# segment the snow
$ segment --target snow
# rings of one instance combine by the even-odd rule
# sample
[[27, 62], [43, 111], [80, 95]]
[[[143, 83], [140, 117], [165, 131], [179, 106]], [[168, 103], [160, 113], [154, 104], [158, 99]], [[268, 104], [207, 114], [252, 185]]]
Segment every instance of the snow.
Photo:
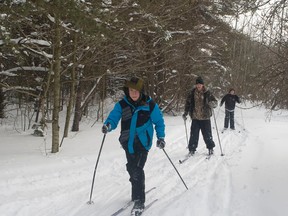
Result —
[[[267, 111], [263, 108], [235, 109], [236, 131], [228, 130], [221, 134], [224, 118], [224, 109], [219, 107], [215, 109], [216, 126], [212, 117], [213, 136], [216, 144], [215, 155], [206, 160], [206, 150], [201, 134], [196, 155], [180, 165], [178, 161], [187, 155], [185, 128], [181, 116], [165, 116], [166, 130], [166, 146], [165, 150], [190, 190], [186, 189], [163, 151], [154, 146], [149, 153], [145, 169], [147, 190], [155, 186], [157, 188], [146, 195], [147, 204], [153, 200], [158, 199], [143, 215], [148, 216], [189, 216], [193, 215], [206, 216], [286, 216], [288, 189], [287, 185], [288, 177], [288, 149], [287, 142], [288, 120], [288, 111], [274, 112], [267, 122]], [[17, 133], [15, 122], [5, 119], [0, 122], [0, 216], [97, 216], [106, 216], [112, 214], [130, 200], [130, 185], [125, 166], [126, 161], [124, 153], [118, 142], [119, 128], [106, 136], [97, 169], [92, 198], [94, 204], [88, 205], [95, 165], [103, 137], [100, 122], [91, 127], [96, 119], [83, 119], [80, 132], [74, 133], [70, 132], [69, 137], [65, 139], [59, 153], [51, 155], [51, 126], [44, 138], [32, 136], [32, 131]], [[220, 141], [224, 156], [221, 155], [216, 128], [218, 128]], [[129, 215], [129, 208], [121, 215]], [[190, 129], [190, 120], [188, 123], [188, 129]], [[242, 108], [247, 107], [241, 103]]]
[[49, 70], [48, 68], [42, 67], [38, 67], [34, 66], [32, 67], [28, 66], [25, 66], [21, 67], [17, 67], [10, 69], [9, 69], [5, 71], [1, 71], [0, 74], [8, 76], [17, 76], [17, 75], [13, 73], [15, 72], [22, 71], [35, 71], [48, 72]]
[[[11, 39], [10, 42], [16, 44], [20, 44], [18, 43], [25, 44], [35, 44], [37, 45], [50, 47], [51, 45], [51, 43], [47, 41], [43, 40], [33, 39], [20, 37], [20, 38], [15, 39]], [[4, 44], [4, 41], [2, 40], [0, 40], [0, 45]]]

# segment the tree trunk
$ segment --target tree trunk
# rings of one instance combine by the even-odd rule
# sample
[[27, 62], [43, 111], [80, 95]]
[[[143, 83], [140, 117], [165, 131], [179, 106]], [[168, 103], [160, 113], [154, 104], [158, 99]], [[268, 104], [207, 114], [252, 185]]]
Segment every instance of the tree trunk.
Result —
[[66, 117], [64, 129], [64, 133], [63, 136], [66, 137], [68, 136], [69, 126], [71, 115], [74, 103], [75, 97], [75, 69], [73, 66], [71, 73], [72, 80], [70, 90], [69, 102], [68, 103]]
[[0, 89], [0, 118], [4, 118], [4, 105], [5, 107], [4, 102], [4, 94], [1, 86]]
[[75, 105], [74, 120], [73, 119], [72, 131], [79, 131], [79, 123], [81, 119], [82, 113], [81, 107], [82, 97], [82, 91], [81, 82], [80, 80], [77, 88], [77, 89]]
[[53, 106], [52, 125], [52, 153], [57, 153], [59, 150], [59, 122], [60, 102], [60, 79], [61, 59], [61, 40], [60, 21], [58, 17], [56, 15], [55, 20], [55, 26], [56, 24], [55, 32], [55, 36], [54, 57], [54, 80], [53, 97], [54, 95], [53, 102]]
[[98, 77], [95, 84], [94, 85], [86, 96], [82, 102], [82, 98], [83, 92], [82, 86], [82, 82], [80, 80], [78, 86], [76, 99], [75, 106], [74, 120], [73, 122], [72, 131], [79, 131], [79, 122], [80, 122], [85, 109], [86, 108], [93, 97], [92, 96], [95, 92], [99, 83], [102, 78], [103, 77]]
[[63, 137], [67, 137], [68, 135], [69, 128], [69, 124], [71, 116], [72, 110], [74, 104], [75, 98], [75, 91], [76, 81], [75, 77], [76, 69], [76, 58], [77, 40], [77, 36], [75, 33], [74, 47], [73, 62], [73, 66], [71, 72], [71, 80], [72, 80], [70, 89], [70, 93], [69, 102], [67, 107], [67, 111], [65, 123], [64, 133]]

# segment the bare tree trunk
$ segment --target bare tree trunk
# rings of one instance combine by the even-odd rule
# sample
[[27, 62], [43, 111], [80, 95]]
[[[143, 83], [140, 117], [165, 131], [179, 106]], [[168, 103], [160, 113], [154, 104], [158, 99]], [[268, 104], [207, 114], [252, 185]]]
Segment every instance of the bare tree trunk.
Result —
[[74, 118], [72, 127], [72, 131], [79, 131], [79, 123], [81, 119], [82, 113], [81, 108], [82, 96], [82, 92], [81, 81], [79, 81], [79, 84], [78, 84], [76, 97], [75, 106]]
[[1, 86], [0, 89], [0, 118], [4, 118], [4, 106], [5, 108], [4, 101], [4, 94]]
[[62, 136], [66, 137], [68, 136], [69, 126], [69, 124], [73, 107], [75, 99], [75, 69], [74, 66], [71, 72], [72, 80], [70, 91], [69, 101], [68, 103], [66, 117], [64, 129], [64, 135]]
[[73, 66], [71, 72], [71, 80], [72, 80], [71, 84], [70, 93], [69, 102], [67, 108], [66, 120], [65, 121], [64, 133], [63, 137], [67, 137], [68, 135], [69, 128], [69, 124], [71, 116], [72, 110], [74, 104], [75, 98], [75, 91], [76, 81], [75, 77], [76, 63], [76, 58], [77, 40], [77, 36], [75, 33], [74, 44], [74, 51], [73, 62]]
[[[101, 122], [104, 122], [104, 99], [105, 101], [107, 87], [106, 86], [106, 77], [105, 75], [103, 80], [102, 84], [103, 82], [102, 89], [102, 95], [101, 99], [99, 103], [101, 103], [101, 111], [102, 115], [101, 118]], [[99, 107], [100, 109], [100, 104]]]
[[55, 20], [56, 29], [55, 33], [55, 37], [54, 58], [54, 86], [53, 91], [54, 95], [53, 104], [52, 127], [52, 153], [57, 153], [59, 150], [59, 122], [60, 102], [60, 79], [61, 59], [61, 38], [60, 21], [58, 17], [56, 15]]
[[102, 78], [103, 77], [98, 77], [95, 84], [94, 85], [90, 91], [86, 96], [84, 100], [82, 102], [82, 95], [83, 93], [82, 84], [80, 80], [78, 86], [76, 99], [75, 108], [74, 120], [73, 122], [72, 131], [79, 131], [79, 123], [81, 120], [85, 108], [86, 108], [93, 97], [92, 96], [95, 92], [99, 83]]

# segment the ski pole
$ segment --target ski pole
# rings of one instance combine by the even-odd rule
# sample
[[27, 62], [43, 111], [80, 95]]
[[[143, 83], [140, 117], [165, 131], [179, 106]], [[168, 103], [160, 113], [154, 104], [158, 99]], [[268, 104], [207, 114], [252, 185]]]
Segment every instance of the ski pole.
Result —
[[220, 143], [220, 138], [217, 125], [215, 116], [214, 109], [212, 109], [214, 119], [215, 123], [216, 130], [217, 132], [218, 140], [221, 152], [221, 156], [224, 156], [222, 149], [221, 142]]
[[187, 142], [187, 148], [189, 146], [188, 137], [187, 128], [186, 124], [186, 120], [184, 120], [185, 129]]
[[165, 154], [174, 168], [176, 171], [181, 180], [188, 191], [188, 188], [185, 183], [183, 179], [179, 173], [175, 166], [166, 152], [165, 149], [162, 149]]
[[[220, 107], [220, 105], [217, 112], [217, 113], [215, 117], [217, 119], [219, 115]], [[213, 128], [214, 130], [214, 127]]]
[[242, 108], [240, 108], [241, 112], [242, 122], [243, 126], [243, 130], [245, 130], [244, 120], [242, 110]]
[[219, 106], [216, 116], [216, 120], [218, 118], [220, 110], [220, 106]]
[[91, 126], [91, 129], [93, 127], [98, 120], [97, 118], [95, 121]]
[[106, 135], [107, 134], [104, 134], [101, 146], [100, 147], [100, 148], [97, 159], [94, 171], [92, 183], [90, 195], [90, 200], [86, 203], [89, 204], [93, 204], [93, 201], [91, 201], [92, 199], [92, 194], [94, 186], [95, 177], [97, 168], [99, 161], [100, 157], [104, 142]]

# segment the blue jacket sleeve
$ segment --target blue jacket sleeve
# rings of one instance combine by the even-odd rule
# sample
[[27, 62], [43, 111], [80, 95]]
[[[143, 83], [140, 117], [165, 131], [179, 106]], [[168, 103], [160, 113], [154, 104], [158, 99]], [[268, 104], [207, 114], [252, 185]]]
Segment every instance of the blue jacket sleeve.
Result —
[[158, 139], [161, 138], [165, 139], [165, 128], [164, 119], [161, 111], [158, 105], [156, 103], [155, 106], [152, 112], [151, 113], [151, 119], [153, 124], [155, 125], [156, 135]]
[[109, 129], [109, 131], [113, 130], [117, 127], [118, 123], [122, 116], [122, 110], [121, 106], [119, 102], [117, 102], [114, 107], [113, 110], [109, 113], [108, 117], [104, 123], [105, 124], [109, 123], [112, 126]]

